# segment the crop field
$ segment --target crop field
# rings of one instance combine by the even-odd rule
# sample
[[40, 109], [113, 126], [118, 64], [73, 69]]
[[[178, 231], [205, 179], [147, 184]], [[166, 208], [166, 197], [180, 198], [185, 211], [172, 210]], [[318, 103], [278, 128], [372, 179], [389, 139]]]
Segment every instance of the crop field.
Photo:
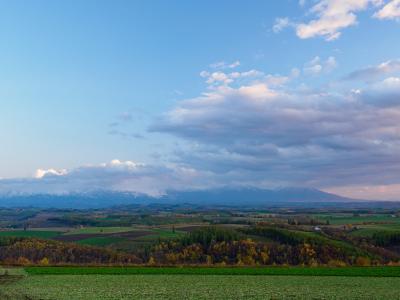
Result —
[[367, 237], [371, 237], [373, 234], [381, 232], [400, 232], [400, 224], [380, 224], [378, 225], [364, 225], [358, 226], [358, 229], [353, 231], [350, 233], [352, 236]]
[[328, 214], [324, 215], [323, 214], [319, 215], [314, 215], [317, 219], [324, 222], [329, 221], [330, 224], [335, 225], [355, 224], [372, 223], [386, 223], [400, 225], [400, 218], [396, 218], [389, 215], [362, 215], [358, 216], [348, 215], [336, 215], [332, 214], [332, 215]]
[[17, 281], [4, 283], [0, 290], [0, 298], [5, 300], [10, 299], [14, 300], [23, 299], [114, 299], [400, 299], [400, 278], [356, 277], [285, 276], [265, 276], [227, 275], [223, 276], [213, 275], [41, 275], [39, 276], [29, 276]]
[[172, 231], [172, 228], [167, 228], [161, 227], [157, 228], [149, 227], [87, 227], [83, 228], [64, 229], [63, 231], [57, 230], [46, 230], [39, 228], [24, 230], [6, 230], [0, 231], [0, 237], [24, 237], [29, 238], [52, 239], [67, 242], [74, 242], [82, 245], [86, 245], [103, 247], [107, 247], [115, 245], [119, 245], [124, 242], [128, 242], [133, 245], [143, 243], [147, 244], [162, 239], [176, 238], [185, 234], [185, 231], [177, 229], [176, 231]]
[[33, 237], [45, 239], [50, 239], [55, 237], [59, 235], [60, 233], [61, 232], [54, 231], [34, 230], [25, 230], [27, 231], [21, 230], [12, 230], [10, 231], [0, 231], [0, 237], [2, 236], [27, 237]]
[[26, 267], [25, 272], [31, 275], [263, 275], [302, 276], [336, 276], [359, 277], [400, 277], [400, 267], [344, 267], [338, 268], [316, 267], [311, 268], [305, 267]]
[[87, 228], [74, 229], [64, 234], [67, 235], [87, 234], [108, 234], [126, 232], [135, 230], [135, 228], [131, 227], [85, 227]]
[[84, 239], [76, 241], [76, 243], [84, 245], [96, 246], [101, 247], [109, 246], [125, 240], [124, 238], [118, 237], [103, 237], [99, 236], [101, 237], [91, 237]]

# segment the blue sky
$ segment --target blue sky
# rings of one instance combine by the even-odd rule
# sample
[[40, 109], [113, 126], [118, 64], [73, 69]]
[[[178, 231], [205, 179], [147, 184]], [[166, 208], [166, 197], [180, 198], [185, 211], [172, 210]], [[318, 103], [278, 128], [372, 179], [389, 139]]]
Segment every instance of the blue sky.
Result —
[[[400, 199], [400, 156], [400, 128], [396, 124], [400, 93], [400, 0], [359, 0], [277, 1], [1, 1], [0, 20], [0, 136], [2, 143], [0, 151], [0, 190], [8, 192], [65, 192], [92, 189], [93, 178], [104, 178], [98, 186], [108, 186], [112, 189], [161, 194], [170, 189], [199, 188], [241, 184], [266, 187], [291, 186], [309, 186], [360, 198]], [[25, 191], [18, 183], [27, 181], [31, 187]], [[119, 180], [109, 178], [109, 172], [117, 172]], [[80, 181], [70, 186], [65, 182]]]

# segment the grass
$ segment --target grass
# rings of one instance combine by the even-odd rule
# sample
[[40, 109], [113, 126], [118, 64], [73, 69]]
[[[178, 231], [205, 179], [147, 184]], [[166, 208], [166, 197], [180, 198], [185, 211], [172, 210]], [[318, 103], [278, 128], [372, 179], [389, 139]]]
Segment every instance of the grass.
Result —
[[74, 229], [65, 233], [65, 235], [69, 235], [88, 234], [106, 234], [119, 233], [124, 232], [135, 231], [135, 228], [131, 227], [85, 227], [87, 228]]
[[13, 276], [22, 276], [26, 275], [26, 273], [24, 269], [20, 268], [11, 268], [1, 267], [0, 265], [0, 276], [6, 274]]
[[171, 276], [167, 275], [122, 275], [118, 276], [108, 275], [62, 275], [56, 276], [45, 275], [41, 276], [29, 276], [16, 282], [3, 285], [0, 290], [0, 298], [5, 300], [32, 299], [83, 299], [87, 300], [98, 299], [290, 299], [398, 299], [400, 294], [400, 278], [326, 277], [282, 276], [216, 276], [212, 275], [206, 276], [198, 275], [194, 276], [180, 275]]
[[126, 240], [126, 239], [118, 237], [91, 237], [93, 238], [88, 238], [77, 241], [74, 243], [85, 245], [96, 246], [103, 247], [107, 246]]
[[144, 236], [140, 237], [136, 240], [151, 241], [155, 241], [159, 239], [171, 239], [178, 238], [186, 234], [186, 232], [177, 230], [174, 232], [171, 231], [173, 230], [159, 229], [148, 229], [154, 233]]
[[347, 267], [339, 268], [317, 267], [312, 268], [304, 267], [26, 267], [25, 270], [29, 275], [226, 275], [277, 275], [281, 276], [286, 275], [295, 276], [337, 276], [360, 277], [400, 277], [400, 267]]
[[21, 230], [14, 230], [10, 231], [0, 231], [0, 237], [31, 237], [45, 239], [50, 239], [55, 237], [61, 234], [61, 232], [53, 231], [32, 230], [25, 230], [27, 231]]
[[400, 218], [394, 218], [390, 215], [362, 215], [358, 216], [342, 215], [325, 215], [319, 214], [321, 215], [315, 215], [316, 218], [325, 223], [328, 219], [331, 225], [335, 225], [356, 224], [363, 224], [364, 222], [369, 223], [381, 223], [400, 224]]
[[364, 237], [372, 237], [374, 233], [385, 232], [400, 232], [400, 228], [399, 224], [381, 224], [379, 225], [362, 225], [357, 227], [360, 228], [349, 233], [353, 236]]

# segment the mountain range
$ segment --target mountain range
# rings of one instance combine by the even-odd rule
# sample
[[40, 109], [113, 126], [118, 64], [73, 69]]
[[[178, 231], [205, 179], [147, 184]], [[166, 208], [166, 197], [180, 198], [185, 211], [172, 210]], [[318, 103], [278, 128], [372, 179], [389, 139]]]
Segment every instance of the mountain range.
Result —
[[185, 204], [201, 206], [232, 206], [239, 207], [270, 206], [286, 204], [321, 205], [321, 204], [357, 202], [358, 200], [347, 198], [315, 189], [289, 187], [291, 188], [269, 189], [245, 188], [224, 188], [208, 190], [186, 191], [171, 191], [160, 197], [154, 197], [146, 195], [141, 195], [124, 192], [116, 192], [102, 191], [91, 193], [54, 195], [48, 194], [22, 195], [0, 195], [0, 207], [29, 207], [52, 208], [77, 208], [81, 209], [90, 208], [100, 208], [116, 206], [136, 204], [141, 205], [158, 204], [179, 205]]

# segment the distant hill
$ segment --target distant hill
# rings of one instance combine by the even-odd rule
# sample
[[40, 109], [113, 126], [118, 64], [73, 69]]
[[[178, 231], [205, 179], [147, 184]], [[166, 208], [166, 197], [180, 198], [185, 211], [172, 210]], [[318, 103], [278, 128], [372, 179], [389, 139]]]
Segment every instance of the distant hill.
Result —
[[304, 188], [284, 188], [271, 190], [265, 189], [257, 189], [246, 188], [242, 189], [218, 189], [199, 191], [194, 191], [172, 192], [163, 198], [168, 202], [199, 204], [240, 205], [258, 204], [298, 202], [316, 203], [319, 202], [341, 202], [352, 201], [352, 199], [345, 198], [340, 196], [324, 192], [316, 189]]
[[145, 195], [136, 195], [131, 193], [121, 192], [100, 192], [84, 194], [47, 195], [6, 195], [0, 196], [0, 207], [24, 207], [59, 208], [99, 208], [124, 205], [137, 204], [143, 205], [152, 204], [166, 204], [171, 205], [178, 204], [187, 204], [203, 206], [265, 206], [294, 203], [295, 204], [313, 204], [345, 202], [354, 202], [355, 200], [324, 192], [316, 189], [304, 188], [285, 188], [270, 190], [266, 189], [246, 188], [225, 188], [221, 189], [217, 189], [197, 191], [172, 191], [161, 197], [152, 197]]

